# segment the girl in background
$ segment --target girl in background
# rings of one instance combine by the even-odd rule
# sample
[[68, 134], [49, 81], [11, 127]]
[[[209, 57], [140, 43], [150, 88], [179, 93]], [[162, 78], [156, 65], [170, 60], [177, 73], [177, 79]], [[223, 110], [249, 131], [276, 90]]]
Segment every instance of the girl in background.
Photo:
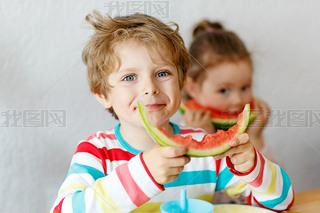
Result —
[[[246, 131], [249, 135], [252, 143], [255, 147], [258, 150], [269, 159], [279, 164], [279, 162], [275, 157], [270, 148], [264, 143], [262, 132], [268, 122], [270, 112], [270, 108], [264, 101], [255, 99], [253, 95], [252, 86], [253, 65], [250, 54], [241, 39], [233, 32], [224, 29], [221, 23], [205, 21], [200, 22], [194, 29], [193, 34], [193, 41], [190, 47], [189, 52], [191, 56], [191, 68], [188, 74], [186, 86], [186, 99], [192, 99], [202, 106], [216, 110], [225, 113], [232, 113], [241, 112], [246, 103], [252, 103], [256, 117], [251, 123]], [[182, 117], [183, 121], [187, 126], [198, 127], [203, 129], [213, 134], [216, 130], [215, 126], [211, 123], [211, 116], [210, 111], [200, 110], [186, 110]], [[226, 203], [231, 202], [221, 196], [215, 196], [214, 203]], [[232, 200], [238, 203], [239, 200]]]

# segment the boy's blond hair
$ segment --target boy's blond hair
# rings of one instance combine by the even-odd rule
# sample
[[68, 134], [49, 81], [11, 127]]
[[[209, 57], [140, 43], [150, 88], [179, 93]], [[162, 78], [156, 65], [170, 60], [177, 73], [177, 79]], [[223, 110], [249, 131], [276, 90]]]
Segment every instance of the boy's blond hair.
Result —
[[[166, 55], [161, 55], [161, 57], [172, 65], [177, 68], [179, 77], [179, 86], [182, 89], [190, 63], [189, 55], [185, 47], [183, 39], [178, 33], [179, 28], [177, 24], [172, 23], [176, 28], [175, 30], [157, 19], [148, 15], [141, 14], [112, 18], [111, 17], [105, 18], [99, 12], [95, 11], [93, 13], [86, 16], [86, 20], [94, 27], [95, 32], [90, 39], [83, 50], [82, 57], [84, 63], [86, 64], [88, 72], [88, 79], [91, 91], [96, 94], [104, 95], [106, 99], [111, 87], [107, 80], [110, 73], [117, 71], [121, 62], [115, 51], [116, 45], [127, 40], [132, 40], [148, 48], [149, 52], [155, 50], [161, 53], [165, 52]], [[112, 108], [108, 110], [117, 118], [117, 117]]]

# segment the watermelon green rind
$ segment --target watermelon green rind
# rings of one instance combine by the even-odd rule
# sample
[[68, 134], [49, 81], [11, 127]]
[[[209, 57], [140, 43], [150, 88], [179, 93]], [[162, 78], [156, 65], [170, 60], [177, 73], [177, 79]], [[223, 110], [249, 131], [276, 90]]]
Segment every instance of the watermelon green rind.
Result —
[[[213, 119], [211, 120], [214, 125], [216, 129], [221, 129], [226, 131], [227, 130], [233, 126], [237, 123], [238, 119], [237, 119], [233, 121], [229, 120], [231, 121], [221, 120], [223, 121], [217, 121], [218, 119], [213, 121]], [[254, 113], [250, 113], [249, 122], [248, 126], [256, 117], [256, 114]]]
[[218, 148], [220, 149], [215, 149], [215, 152], [211, 151], [213, 150], [202, 151], [200, 154], [198, 150], [193, 149], [189, 149], [188, 153], [187, 154], [188, 156], [195, 157], [201, 157], [214, 156], [225, 152], [229, 150], [232, 147], [227, 143], [226, 143], [222, 146]]
[[139, 101], [138, 104], [138, 108], [140, 115], [141, 118], [143, 122], [144, 126], [149, 134], [155, 142], [161, 146], [166, 146], [161, 139], [161, 137], [164, 138], [165, 136], [162, 132], [153, 125], [150, 122], [148, 118], [146, 107]]
[[244, 121], [243, 121], [241, 126], [240, 124], [240, 129], [238, 131], [238, 135], [244, 133], [246, 130], [249, 124], [250, 120], [250, 104], [246, 104], [244, 109], [243, 111], [243, 115]]
[[[211, 138], [207, 140], [203, 138], [204, 143], [196, 141], [189, 134], [186, 138], [179, 135], [177, 136], [170, 136], [163, 130], [162, 130], [150, 123], [147, 112], [146, 107], [140, 102], [138, 102], [138, 106], [140, 115], [144, 125], [149, 134], [156, 143], [162, 146], [179, 146], [184, 145], [189, 147], [189, 152], [185, 155], [196, 157], [201, 157], [217, 155], [222, 153], [226, 151], [231, 148], [229, 143], [232, 138], [238, 135], [243, 133], [248, 125], [250, 116], [250, 106], [248, 103], [245, 107], [244, 111], [240, 114], [242, 117], [239, 116], [240, 120], [237, 125], [232, 128], [237, 130], [233, 134], [228, 138], [224, 138], [224, 141], [220, 142], [217, 147], [211, 147], [216, 145], [218, 145], [214, 143], [215, 140], [219, 140], [219, 137], [226, 135], [224, 131], [220, 130], [222, 132], [214, 134], [208, 134], [203, 137], [207, 138]], [[209, 148], [202, 145], [206, 145], [205, 143], [209, 143]]]

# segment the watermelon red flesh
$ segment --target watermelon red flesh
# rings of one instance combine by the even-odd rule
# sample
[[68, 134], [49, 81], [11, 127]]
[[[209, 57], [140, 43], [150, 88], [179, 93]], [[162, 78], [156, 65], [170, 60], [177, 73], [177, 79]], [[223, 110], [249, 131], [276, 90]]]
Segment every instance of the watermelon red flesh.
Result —
[[146, 109], [144, 105], [140, 102], [138, 102], [139, 112], [145, 127], [148, 132], [155, 142], [162, 146], [186, 146], [190, 149], [186, 155], [198, 157], [211, 156], [223, 153], [232, 147], [228, 143], [235, 137], [245, 131], [249, 121], [250, 110], [250, 106], [251, 105], [247, 104], [243, 112], [239, 116], [237, 124], [232, 127], [227, 131], [219, 130], [214, 134], [206, 134], [200, 142], [193, 139], [191, 135], [184, 137], [180, 135], [176, 135], [170, 136], [164, 129], [160, 127], [156, 127], [152, 124], [149, 121]]
[[164, 142], [165, 142], [167, 146], [186, 146], [189, 148], [189, 152], [187, 154], [190, 156], [199, 156], [197, 157], [206, 156], [211, 156], [223, 153], [232, 147], [228, 143], [233, 139], [236, 134], [237, 129], [234, 125], [235, 128], [231, 129], [232, 127], [230, 128], [230, 132], [228, 131], [219, 130], [214, 134], [206, 134], [201, 141], [197, 141], [193, 139], [191, 135], [186, 135], [188, 136], [184, 137], [180, 135], [175, 135], [171, 136], [167, 134], [163, 128], [159, 127], [158, 127], [161, 132], [169, 139], [169, 141], [165, 140]]
[[186, 107], [188, 109], [196, 109], [201, 110], [210, 111], [211, 115], [212, 118], [223, 119], [227, 118], [228, 119], [237, 119], [239, 114], [240, 113], [235, 112], [231, 113], [227, 113], [214, 109], [210, 107], [206, 107], [201, 105], [196, 101], [192, 99], [191, 100], [183, 101], [181, 105], [181, 110], [185, 111]]
[[[230, 112], [224, 112], [214, 109], [210, 107], [206, 107], [201, 105], [196, 101], [192, 99], [193, 100], [189, 100], [182, 102], [179, 109], [181, 113], [185, 113], [186, 109], [191, 109], [209, 111], [211, 114], [211, 121], [215, 126], [218, 129], [228, 130], [231, 127], [237, 123], [240, 112], [228, 113]], [[250, 115], [250, 119], [249, 123], [255, 119], [256, 115], [255, 113], [251, 113]], [[254, 110], [254, 101], [250, 102], [251, 112]]]

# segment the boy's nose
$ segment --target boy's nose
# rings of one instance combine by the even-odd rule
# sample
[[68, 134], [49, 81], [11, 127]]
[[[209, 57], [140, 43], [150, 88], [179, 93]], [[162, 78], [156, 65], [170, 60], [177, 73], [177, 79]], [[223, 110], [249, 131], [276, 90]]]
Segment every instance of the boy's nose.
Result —
[[149, 94], [157, 95], [159, 93], [158, 90], [152, 90], [154, 91], [149, 90], [151, 91], [146, 91], [145, 93], [146, 95]]
[[147, 95], [149, 94], [156, 95], [160, 92], [159, 91], [157, 88], [147, 88], [146, 90], [145, 88], [144, 94]]
[[155, 83], [153, 81], [149, 80], [148, 83], [147, 81], [144, 87], [144, 94], [147, 95], [155, 95], [159, 94], [159, 89]]

